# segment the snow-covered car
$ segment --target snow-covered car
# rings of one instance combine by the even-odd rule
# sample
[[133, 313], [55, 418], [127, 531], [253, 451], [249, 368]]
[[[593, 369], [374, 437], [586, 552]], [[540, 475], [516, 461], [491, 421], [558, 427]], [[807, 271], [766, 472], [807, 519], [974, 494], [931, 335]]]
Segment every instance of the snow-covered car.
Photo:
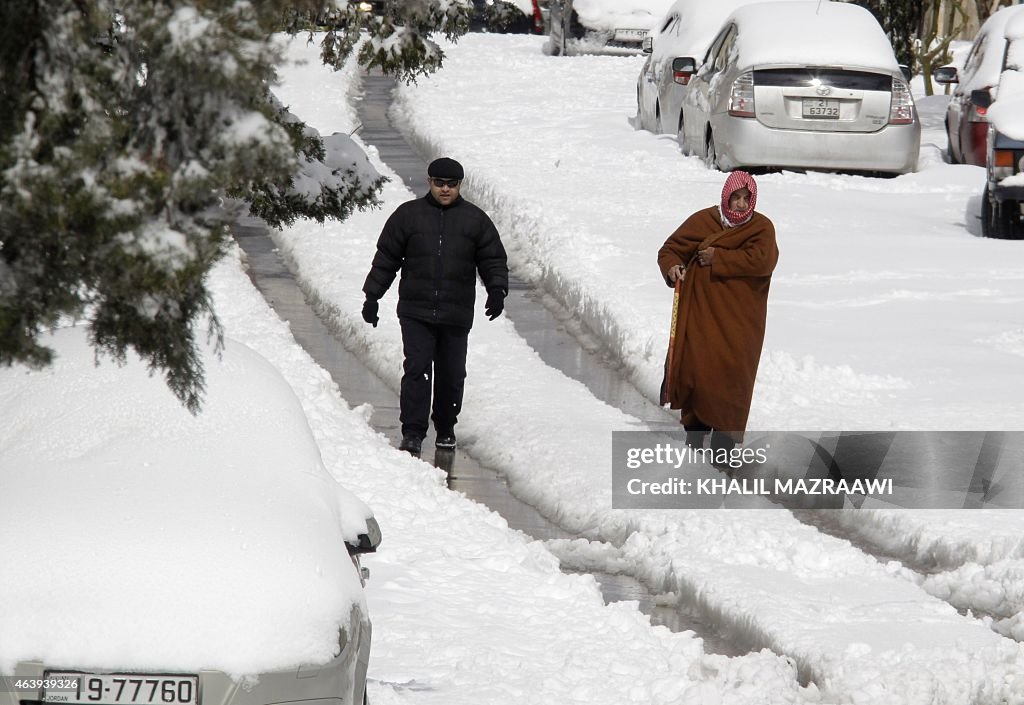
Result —
[[989, 92], [998, 84], [1007, 47], [1006, 28], [1011, 19], [1024, 15], [1024, 6], [1018, 5], [1000, 9], [989, 17], [979, 31], [964, 62], [962, 70], [953, 65], [943, 66], [933, 71], [933, 80], [941, 84], [956, 85], [947, 108], [945, 123], [947, 138], [947, 156], [950, 162], [984, 166], [987, 160], [988, 146], [987, 107], [982, 102], [990, 103], [993, 97]]
[[470, 29], [476, 31], [544, 34], [545, 28], [544, 9], [547, 3], [540, 0], [473, 0], [474, 8]]
[[849, 3], [796, 0], [792, 2], [755, 3], [739, 8], [728, 18], [687, 87], [683, 102], [683, 120], [679, 132], [684, 152], [703, 156], [708, 164], [728, 171], [737, 168], [777, 168], [903, 174], [916, 169], [920, 146], [920, 124], [907, 79], [882, 28], [868, 10]]
[[551, 55], [564, 55], [582, 53], [636, 53], [641, 50], [643, 40], [669, 8], [673, 0], [549, 0], [549, 35], [543, 51]]
[[978, 105], [988, 109], [989, 124], [986, 161], [986, 185], [982, 203], [983, 232], [987, 237], [1024, 239], [1024, 216], [1021, 211], [1024, 200], [1024, 12], [1019, 12], [1005, 24], [1006, 48], [998, 84], [993, 90], [995, 101], [989, 104], [989, 91], [977, 97]]
[[683, 93], [693, 71], [684, 71], [684, 66], [672, 67], [678, 57], [703, 57], [727, 17], [730, 13], [751, 0], [719, 0], [710, 3], [705, 0], [676, 0], [650, 34], [643, 39], [642, 49], [648, 56], [637, 79], [637, 111], [639, 127], [657, 133], [677, 134], [682, 118], [681, 105]]
[[49, 703], [68, 705], [261, 705], [299, 701], [353, 705], [364, 702], [371, 633], [358, 554], [376, 549], [381, 534], [370, 509], [328, 474], [296, 393], [275, 367], [253, 350], [228, 338], [220, 358], [209, 346], [203, 352], [207, 391], [202, 412], [192, 416], [132, 352], [122, 366], [108, 359], [97, 361], [84, 327], [58, 329], [40, 341], [57, 353], [53, 365], [38, 371], [17, 365], [0, 369], [0, 458], [0, 553], [5, 557], [0, 584], [0, 704]]

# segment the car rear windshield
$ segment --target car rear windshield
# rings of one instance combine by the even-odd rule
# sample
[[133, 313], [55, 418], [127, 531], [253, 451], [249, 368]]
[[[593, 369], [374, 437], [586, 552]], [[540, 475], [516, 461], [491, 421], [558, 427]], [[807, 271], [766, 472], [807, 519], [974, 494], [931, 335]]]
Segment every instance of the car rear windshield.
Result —
[[797, 68], [762, 69], [753, 71], [755, 85], [765, 86], [802, 87], [822, 84], [841, 89], [875, 91], [891, 91], [892, 79], [891, 75], [860, 71], [855, 71], [824, 68], [804, 67]]

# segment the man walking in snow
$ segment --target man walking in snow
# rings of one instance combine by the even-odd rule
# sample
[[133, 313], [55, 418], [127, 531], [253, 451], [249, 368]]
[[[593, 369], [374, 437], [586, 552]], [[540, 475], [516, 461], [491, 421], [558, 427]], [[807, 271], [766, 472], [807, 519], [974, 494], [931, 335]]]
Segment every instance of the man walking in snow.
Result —
[[427, 430], [433, 385], [433, 420], [437, 449], [452, 450], [456, 447], [455, 426], [463, 398], [468, 338], [474, 315], [476, 274], [481, 278], [488, 293], [484, 310], [490, 321], [501, 315], [508, 289], [507, 256], [495, 226], [483, 210], [462, 198], [459, 191], [465, 173], [460, 162], [444, 157], [431, 162], [428, 168], [429, 192], [423, 197], [400, 205], [386, 222], [377, 244], [377, 250], [363, 288], [366, 298], [362, 311], [364, 321], [377, 326], [379, 303], [401, 269], [397, 310], [403, 337], [404, 369], [400, 392], [400, 416], [403, 438], [399, 448], [418, 456]]

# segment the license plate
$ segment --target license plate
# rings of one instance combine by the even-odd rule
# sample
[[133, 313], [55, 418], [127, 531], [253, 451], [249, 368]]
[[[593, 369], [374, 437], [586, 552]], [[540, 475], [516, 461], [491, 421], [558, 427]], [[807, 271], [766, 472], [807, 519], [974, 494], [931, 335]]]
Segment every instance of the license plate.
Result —
[[648, 33], [648, 31], [644, 29], [616, 29], [614, 35], [614, 41], [635, 41], [640, 43]]
[[62, 672], [51, 672], [46, 675], [47, 684], [62, 687], [44, 687], [42, 701], [46, 703], [59, 703], [67, 705], [198, 705], [198, 676], [190, 675], [144, 674], [93, 674]]
[[802, 113], [804, 118], [825, 119], [838, 119], [840, 116], [840, 102], [834, 99], [804, 98], [803, 100]]

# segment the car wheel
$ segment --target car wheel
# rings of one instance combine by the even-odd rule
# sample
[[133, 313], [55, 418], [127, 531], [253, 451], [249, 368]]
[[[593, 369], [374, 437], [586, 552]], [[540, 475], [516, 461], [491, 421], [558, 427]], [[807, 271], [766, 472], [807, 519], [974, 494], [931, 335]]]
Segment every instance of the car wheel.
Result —
[[945, 122], [945, 129], [947, 137], [947, 145], [945, 153], [946, 163], [955, 164], [956, 162], [953, 152], [952, 145], [952, 137], [950, 133], [948, 119]]
[[1004, 200], [998, 204], [998, 211], [996, 219], [997, 227], [1001, 232], [1000, 237], [1004, 239], [1019, 239], [1024, 238], [1024, 222], [1021, 217], [1020, 202], [1015, 200]]
[[988, 184], [986, 184], [982, 202], [982, 210], [981, 214], [983, 235], [988, 238], [999, 239], [1016, 239], [1021, 229], [1020, 216], [1020, 206], [1018, 201], [1009, 201], [993, 202]]
[[682, 111], [680, 114], [677, 125], [676, 138], [680, 148], [681, 153], [685, 156], [689, 156], [689, 151], [686, 144]]
[[656, 101], [655, 108], [655, 113], [654, 130], [653, 130], [657, 135], [663, 132], [662, 118], [660, 106], [660, 101]]
[[991, 238], [996, 237], [995, 232], [994, 210], [989, 195], [989, 189], [987, 183], [982, 197], [981, 210], [982, 232], [984, 237]]
[[718, 165], [717, 154], [713, 133], [709, 131], [707, 141], [705, 155], [705, 164], [708, 168], [717, 170], [719, 169]]

